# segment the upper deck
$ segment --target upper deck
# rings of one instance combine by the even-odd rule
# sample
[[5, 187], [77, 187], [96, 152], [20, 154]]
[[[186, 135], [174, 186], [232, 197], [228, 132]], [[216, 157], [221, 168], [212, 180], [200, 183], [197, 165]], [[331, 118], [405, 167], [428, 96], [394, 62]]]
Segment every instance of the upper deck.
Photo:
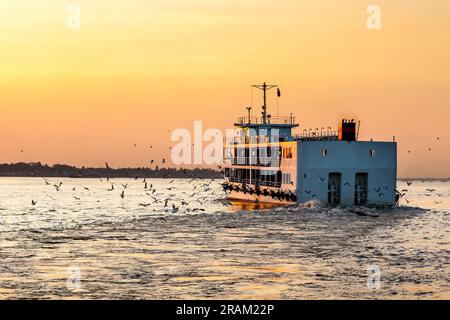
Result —
[[278, 116], [274, 117], [270, 116], [265, 121], [263, 117], [246, 116], [248, 117], [239, 117], [237, 121], [234, 124], [235, 127], [239, 127], [244, 128], [242, 127], [255, 128], [262, 127], [269, 128], [267, 127], [282, 128], [291, 128], [299, 126], [294, 119], [296, 118], [291, 115], [289, 116]]

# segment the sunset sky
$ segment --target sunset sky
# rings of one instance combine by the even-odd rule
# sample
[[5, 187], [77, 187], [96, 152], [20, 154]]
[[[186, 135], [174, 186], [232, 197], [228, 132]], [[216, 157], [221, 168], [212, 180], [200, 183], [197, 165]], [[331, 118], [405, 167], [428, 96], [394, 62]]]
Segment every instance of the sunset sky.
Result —
[[[246, 115], [245, 107], [251, 103], [250, 85], [265, 81], [280, 85], [282, 96], [279, 102], [279, 113], [294, 113], [302, 128], [337, 126], [340, 117], [351, 117], [361, 121], [360, 139], [398, 140], [399, 177], [450, 177], [450, 0], [312, 0], [308, 1], [292, 0], [84, 0], [13, 0], [0, 2], [0, 163], [19, 162], [63, 163], [81, 166], [102, 166], [106, 160], [112, 166], [148, 166], [150, 159], [158, 160], [169, 155], [170, 131], [179, 128], [192, 129], [193, 120], [203, 120], [205, 128], [229, 129], [238, 116]], [[366, 27], [367, 7], [372, 4], [380, 5], [382, 15], [382, 30], [370, 30]], [[68, 4], [78, 4], [81, 9], [81, 27], [78, 31], [66, 28]], [[254, 108], [260, 108], [259, 96], [254, 92]], [[273, 102], [270, 110], [274, 115], [276, 107]]]

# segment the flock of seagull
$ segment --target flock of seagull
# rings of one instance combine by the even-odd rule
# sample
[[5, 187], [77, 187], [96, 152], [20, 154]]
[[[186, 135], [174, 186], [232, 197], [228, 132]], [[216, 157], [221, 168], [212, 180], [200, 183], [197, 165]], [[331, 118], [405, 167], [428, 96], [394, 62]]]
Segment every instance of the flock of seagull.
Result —
[[[157, 204], [163, 204], [164, 212], [177, 213], [181, 208], [185, 208], [185, 212], [196, 212], [205, 211], [204, 206], [205, 201], [212, 196], [219, 196], [219, 190], [213, 190], [211, 185], [217, 179], [212, 179], [199, 185], [191, 183], [201, 180], [195, 178], [178, 180], [172, 179], [163, 188], [158, 191], [152, 182], [151, 184], [145, 176], [141, 182], [145, 193], [150, 201], [138, 203], [139, 206], [147, 208]], [[172, 191], [178, 189], [173, 184], [184, 180], [193, 187], [190, 193], [184, 191], [176, 193], [172, 193], [168, 194], [163, 192]], [[60, 191], [63, 185], [62, 181], [53, 185], [47, 178], [42, 178], [45, 184], [54, 188], [56, 192]], [[129, 183], [121, 183], [118, 188], [121, 188], [119, 195], [123, 200], [126, 196], [126, 191], [129, 187]], [[408, 190], [405, 188], [397, 192], [398, 200], [403, 198], [408, 205], [411, 201], [405, 198]], [[116, 186], [108, 176], [105, 181], [111, 185], [106, 191], [111, 192], [116, 190]], [[437, 190], [428, 187], [424, 196], [429, 196]], [[374, 188], [379, 197], [383, 196], [382, 187]], [[318, 196], [315, 194], [311, 194], [311, 190], [304, 190], [305, 194], [310, 194], [312, 199]], [[37, 206], [37, 200], [31, 200], [32, 206]], [[406, 180], [407, 186], [411, 186], [414, 182]], [[80, 197], [74, 195], [74, 200], [81, 201]], [[345, 186], [351, 187], [351, 183], [345, 182]], [[83, 190], [90, 191], [89, 187], [84, 186]], [[443, 197], [442, 193], [436, 193], [437, 197]], [[229, 206], [228, 202], [220, 202], [225, 206]], [[436, 205], [442, 203], [441, 201], [434, 201]], [[326, 180], [319, 176], [320, 182]], [[76, 187], [72, 187], [72, 191], [76, 191]], [[196, 207], [192, 207], [191, 204], [196, 204]], [[137, 180], [140, 178], [136, 177], [133, 179]], [[185, 198], [180, 197], [184, 194]], [[105, 180], [99, 179], [103, 182]]]
[[[407, 196], [408, 189], [402, 189], [401, 191], [395, 190], [398, 198], [397, 203], [402, 197], [406, 202], [408, 205], [411, 201], [403, 197]], [[381, 191], [384, 190], [388, 190], [388, 186], [384, 186], [382, 187], [374, 188], [373, 190], [378, 193], [378, 197], [383, 197], [385, 194]], [[424, 189], [429, 193], [424, 193], [425, 196], [431, 196], [436, 190], [437, 189], [428, 188]], [[311, 198], [316, 198], [319, 196], [315, 193], [311, 194], [311, 190], [306, 189], [308, 190], [304, 190], [305, 193], [311, 196]], [[345, 181], [344, 186], [348, 187], [352, 187], [352, 183], [346, 182]], [[324, 182], [326, 178], [324, 178], [319, 175], [318, 177], [320, 181], [320, 182]], [[408, 186], [410, 186], [414, 183], [411, 181], [406, 181], [407, 185]], [[441, 197], [445, 195], [441, 193], [436, 193], [436, 196]], [[435, 204], [439, 204], [443, 202], [441, 201], [434, 201]], [[305, 172], [304, 177], [304, 179], [308, 177], [306, 173]], [[422, 180], [422, 184], [423, 183], [427, 180]]]
[[[407, 195], [408, 189], [402, 189], [401, 191], [397, 191], [398, 198], [404, 198], [404, 199], [408, 205], [411, 201], [403, 197]], [[437, 189], [431, 188], [426, 188], [425, 191], [429, 192], [427, 193], [422, 194], [426, 196], [428, 197], [432, 195], [436, 190]], [[411, 186], [414, 183], [411, 181], [406, 181], [407, 185], [407, 186]], [[445, 195], [441, 193], [436, 193], [437, 198], [438, 197], [441, 197]], [[441, 201], [434, 201], [435, 204], [440, 204], [443, 202]], [[424, 181], [426, 180], [422, 180], [422, 183], [426, 182]]]
[[[380, 197], [384, 196], [384, 193], [380, 191], [383, 190], [388, 190], [388, 187], [386, 186], [382, 187], [380, 187], [373, 189], [378, 193], [378, 197]], [[311, 196], [311, 198], [316, 198], [319, 196], [316, 194], [311, 194], [311, 190], [307, 189], [308, 190], [304, 190], [305, 193]], [[348, 187], [352, 187], [352, 184], [348, 182], [346, 182], [345, 181], [344, 186]], [[318, 177], [320, 181], [321, 182], [325, 182], [325, 178], [319, 175]], [[307, 174], [305, 172], [303, 176], [305, 180], [307, 178], [308, 178]]]
[[[171, 211], [174, 213], [178, 212], [181, 206], [187, 206], [194, 201], [202, 206], [206, 196], [201, 197], [188, 201], [179, 198], [174, 194], [170, 194], [166, 199], [159, 199], [155, 197], [162, 194], [154, 193], [157, 191], [153, 184], [148, 183], [147, 178], [144, 177], [142, 182], [147, 195], [150, 196], [153, 202], [147, 203], [141, 203], [138, 205], [145, 207], [158, 203], [164, 203], [164, 208], [168, 207], [168, 203], [172, 201]], [[210, 184], [216, 179], [213, 179], [208, 183], [203, 184], [204, 190], [200, 190], [189, 195], [190, 198], [200, 194], [202, 192], [206, 192], [211, 191]], [[404, 197], [408, 191], [408, 189], [403, 189], [400, 191], [396, 190], [398, 200], [403, 197], [408, 204], [411, 202]], [[384, 196], [383, 189], [387, 191], [387, 186], [374, 189], [378, 194], [378, 198]], [[125, 190], [128, 188], [128, 183], [126, 184], [122, 184], [123, 189], [119, 195], [123, 200], [126, 196]], [[57, 184], [52, 184], [56, 191], [60, 191], [62, 185], [62, 181]], [[305, 194], [310, 194], [312, 198], [316, 198], [318, 194], [311, 194], [311, 190], [304, 190]], [[107, 191], [114, 191], [116, 186], [112, 182]], [[47, 185], [52, 185], [46, 178], [42, 178]], [[204, 211], [204, 208], [196, 208], [191, 211]], [[31, 202], [32, 206], [37, 206], [37, 201], [33, 200]], [[326, 178], [319, 176], [320, 182], [324, 182]], [[353, 186], [347, 181], [344, 186], [349, 187]], [[426, 189], [428, 192], [433, 193], [436, 189]], [[167, 187], [167, 192], [176, 188], [174, 187]], [[105, 162], [106, 169], [110, 169], [109, 163]], [[162, 158], [161, 162], [162, 164], [166, 163], [166, 159]], [[180, 205], [176, 207], [174, 200], [178, 201]], [[106, 182], [110, 182], [110, 177], [106, 176]], [[188, 181], [190, 183], [198, 179], [194, 178]], [[74, 196], [74, 200], [82, 200], [78, 197]], [[410, 186], [413, 182], [407, 181], [407, 185]], [[150, 164], [154, 164], [155, 160], [150, 160]], [[89, 187], [84, 187], [85, 190], [90, 191]], [[194, 186], [193, 190], [194, 192], [198, 186]], [[184, 169], [182, 173], [186, 174], [186, 169]], [[436, 201], [435, 200], [436, 205], [442, 202]], [[174, 182], [176, 180], [171, 180], [169, 184]], [[431, 146], [427, 151], [432, 151]], [[305, 180], [307, 177], [306, 172], [304, 176]], [[443, 194], [437, 194], [440, 198]], [[166, 178], [168, 174], [167, 174], [162, 178]], [[135, 177], [135, 181], [140, 178]], [[71, 190], [76, 191], [75, 187]], [[440, 139], [438, 136], [437, 138], [438, 142]], [[137, 147], [135, 143], [133, 147]], [[410, 149], [407, 153], [411, 153]], [[222, 169], [219, 165], [218, 169]], [[424, 195], [429, 196], [429, 193]], [[224, 205], [228, 205], [225, 202]]]
[[[220, 189], [214, 190], [211, 185], [216, 181], [215, 177], [200, 184], [193, 184], [194, 181], [204, 181], [196, 178], [174, 179], [170, 180], [166, 186], [157, 189], [154, 184], [149, 181], [147, 177], [140, 178], [136, 175], [133, 180], [138, 180], [142, 179], [142, 188], [149, 201], [137, 204], [146, 208], [156, 204], [162, 204], [165, 212], [177, 213], [182, 208], [187, 212], [197, 212], [206, 211], [203, 207], [205, 202], [213, 196], [220, 197]], [[126, 190], [130, 187], [129, 183], [115, 184], [108, 175], [106, 178], [100, 178], [100, 181], [107, 183], [110, 187], [105, 187], [107, 192], [111, 192], [120, 189], [119, 194], [120, 198], [125, 199], [127, 195]], [[181, 192], [166, 194], [177, 189], [174, 183], [178, 184], [183, 181], [186, 181], [192, 188], [191, 192], [182, 191]], [[51, 183], [46, 177], [41, 177], [46, 185], [54, 188], [56, 192], [60, 192], [64, 182]], [[39, 201], [32, 199], [30, 204], [35, 207]], [[78, 201], [82, 201], [80, 197], [74, 195], [73, 198]], [[91, 191], [89, 187], [85, 186], [82, 188], [87, 191]], [[225, 207], [230, 205], [225, 202], [221, 202]], [[77, 187], [73, 186], [71, 191], [76, 191]], [[107, 162], [105, 168], [110, 168]], [[185, 198], [180, 197], [185, 194]], [[165, 159], [161, 161], [164, 163]], [[182, 171], [186, 174], [188, 172]]]

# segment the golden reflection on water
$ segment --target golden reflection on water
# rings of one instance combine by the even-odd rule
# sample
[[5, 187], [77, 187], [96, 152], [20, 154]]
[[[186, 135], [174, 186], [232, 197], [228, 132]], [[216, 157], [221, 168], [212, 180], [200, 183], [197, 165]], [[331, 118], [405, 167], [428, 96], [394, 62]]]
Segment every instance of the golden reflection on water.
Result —
[[228, 200], [229, 203], [233, 212], [251, 211], [260, 210], [265, 210], [269, 209], [282, 207], [286, 205], [272, 203], [254, 202], [255, 201]]
[[[6, 222], [0, 226], [0, 298], [117, 299], [333, 299], [449, 299], [448, 264], [447, 258], [450, 242], [448, 223], [450, 217], [448, 196], [448, 186], [434, 186], [442, 195], [435, 201], [442, 202], [426, 211], [409, 207], [402, 207], [386, 212], [377, 212], [378, 218], [359, 217], [341, 208], [303, 207], [286, 209], [281, 205], [229, 200], [229, 206], [224, 205], [211, 196], [211, 202], [204, 205], [205, 211], [198, 214], [183, 212], [175, 214], [161, 206], [155, 209], [141, 208], [137, 203], [147, 201], [141, 187], [130, 182], [128, 198], [122, 199], [109, 193], [99, 182], [81, 180], [63, 182], [63, 186], [77, 183], [79, 190], [90, 182], [92, 194], [85, 193], [82, 203], [72, 204], [72, 188], [56, 193], [48, 188], [39, 180], [26, 180], [29, 198], [40, 192], [44, 195], [32, 212], [18, 195], [17, 188], [23, 185], [16, 181], [0, 195], [0, 213]], [[379, 265], [382, 271], [382, 287], [376, 292], [366, 287], [368, 265]], [[417, 204], [435, 202], [423, 194], [428, 186], [413, 188], [407, 200]], [[67, 289], [68, 270], [71, 266], [80, 268], [80, 289], [74, 290]], [[187, 195], [193, 186], [181, 184]], [[167, 186], [165, 182], [160, 182], [159, 190]], [[53, 197], [47, 199], [46, 191]], [[166, 220], [158, 219], [163, 214]]]

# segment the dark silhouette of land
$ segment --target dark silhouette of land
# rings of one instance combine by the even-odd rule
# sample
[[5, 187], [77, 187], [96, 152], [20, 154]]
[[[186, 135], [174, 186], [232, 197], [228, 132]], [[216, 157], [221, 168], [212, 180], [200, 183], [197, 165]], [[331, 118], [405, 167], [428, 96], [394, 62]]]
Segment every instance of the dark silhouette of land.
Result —
[[99, 178], [103, 177], [118, 178], [142, 178], [146, 177], [151, 178], [197, 178], [202, 179], [223, 177], [221, 172], [213, 169], [203, 168], [186, 169], [180, 168], [160, 168], [156, 166], [153, 168], [91, 168], [83, 167], [79, 168], [72, 166], [60, 164], [56, 164], [52, 166], [46, 164], [36, 163], [22, 163], [0, 164], [0, 177], [60, 177], [83, 178]]
[[[118, 178], [142, 178], [146, 177], [151, 178], [193, 178], [206, 179], [219, 178], [223, 177], [223, 173], [217, 170], [206, 168], [197, 168], [191, 169], [159, 167], [149, 168], [144, 167], [140, 168], [105, 168], [82, 167], [80, 168], [68, 165], [61, 164], [57, 164], [50, 166], [46, 164], [36, 163], [22, 163], [0, 164], [0, 177], [61, 177], [84, 178], [99, 178], [103, 177]], [[412, 177], [411, 178], [399, 177], [398, 180], [411, 181], [416, 180], [439, 181], [449, 181], [450, 178], [434, 178]]]

